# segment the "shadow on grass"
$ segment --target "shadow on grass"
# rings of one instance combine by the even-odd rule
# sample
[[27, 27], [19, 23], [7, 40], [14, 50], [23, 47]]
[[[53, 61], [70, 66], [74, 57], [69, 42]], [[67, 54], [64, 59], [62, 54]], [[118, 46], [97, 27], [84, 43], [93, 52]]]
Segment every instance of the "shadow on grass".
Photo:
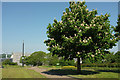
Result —
[[77, 74], [82, 75], [89, 75], [98, 74], [100, 72], [96, 71], [84, 70], [81, 71], [81, 73], [77, 73], [77, 70], [63, 69], [52, 69], [52, 70], [41, 72], [49, 75], [57, 75], [61, 76], [66, 75], [79, 75]]

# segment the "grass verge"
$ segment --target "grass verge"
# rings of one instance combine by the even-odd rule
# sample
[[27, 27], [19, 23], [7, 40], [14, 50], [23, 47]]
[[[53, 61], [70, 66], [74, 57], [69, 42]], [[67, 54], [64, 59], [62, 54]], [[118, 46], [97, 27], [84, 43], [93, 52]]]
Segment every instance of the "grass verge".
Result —
[[27, 67], [13, 66], [5, 66], [2, 70], [2, 78], [44, 78], [46, 77], [38, 73], [33, 70], [26, 69], [29, 67]]

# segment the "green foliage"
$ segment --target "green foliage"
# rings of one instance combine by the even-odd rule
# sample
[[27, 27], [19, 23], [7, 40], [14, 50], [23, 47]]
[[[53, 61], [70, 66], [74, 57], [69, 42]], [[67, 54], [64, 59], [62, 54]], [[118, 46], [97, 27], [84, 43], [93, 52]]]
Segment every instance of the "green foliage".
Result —
[[64, 60], [64, 58], [61, 58], [59, 61], [60, 65], [63, 66], [75, 66], [76, 65], [74, 60]]
[[119, 68], [120, 66], [120, 64], [116, 63], [101, 63], [103, 64], [95, 63], [90, 64], [92, 63], [88, 64], [90, 63], [86, 64], [82, 64], [82, 67], [111, 67], [111, 68], [115, 67]]
[[[52, 53], [45, 54], [47, 53], [40, 51], [32, 53], [30, 56], [26, 57], [25, 55], [23, 60], [24, 62], [24, 64], [29, 65], [37, 66], [35, 65], [39, 66], [44, 65], [54, 66], [57, 66], [57, 63], [59, 63], [59, 66], [66, 66], [68, 65], [71, 66], [69, 65], [73, 66], [76, 64], [74, 62], [76, 61], [72, 60], [68, 60], [70, 61], [66, 60], [66, 61], [62, 58], [60, 56], [60, 58], [56, 55], [52, 55]], [[20, 63], [22, 63], [22, 56], [20, 59]]]
[[114, 63], [115, 61], [115, 57], [114, 53], [109, 53], [111, 54], [108, 54], [104, 57], [105, 63]]
[[2, 64], [3, 65], [17, 65], [17, 63], [12, 62], [8, 59], [7, 59], [3, 61]]
[[120, 63], [120, 51], [119, 51], [115, 53], [115, 61], [116, 63]]
[[26, 65], [31, 65], [35, 66], [37, 66], [35, 65], [40, 66], [44, 64], [46, 59], [45, 60], [46, 53], [42, 51], [37, 51], [39, 52], [35, 52], [30, 55], [31, 56], [25, 57], [24, 62]]
[[109, 63], [117, 63], [118, 59], [118, 54], [119, 52], [116, 54], [109, 52], [109, 54], [105, 54], [104, 56], [100, 56], [97, 58], [92, 57], [94, 58], [85, 58], [83, 61], [83, 63], [87, 64], [98, 63], [96, 64]]
[[75, 61], [73, 60], [64, 60], [64, 58], [60, 57], [59, 57], [56, 55], [52, 55], [52, 53], [48, 53], [46, 59], [47, 63], [45, 63], [52, 66], [56, 66], [58, 62], [59, 64], [59, 66], [75, 66]]
[[47, 63], [45, 63], [52, 66], [56, 66], [56, 65], [59, 61], [59, 59], [57, 55], [52, 55], [52, 53], [48, 53], [46, 59]]
[[[24, 57], [23, 62], [25, 63], [27, 56], [23, 56]], [[22, 57], [20, 59], [20, 63], [22, 63]]]
[[65, 12], [63, 12], [63, 16], [61, 17], [61, 21], [56, 21], [58, 20], [54, 19], [54, 23], [53, 24], [49, 24], [47, 28], [48, 30], [47, 32], [48, 40], [44, 41], [48, 47], [48, 50], [52, 53], [57, 55], [65, 58], [66, 59], [72, 59], [77, 57], [81, 57], [82, 59], [94, 57], [96, 59], [100, 57], [100, 56], [104, 56], [104, 55], [109, 53], [110, 52], [105, 50], [111, 48], [116, 45], [114, 44], [117, 42], [114, 35], [112, 35], [113, 29], [110, 24], [110, 22], [108, 18], [110, 15], [107, 14], [103, 15], [97, 15], [97, 10], [88, 11], [87, 6], [86, 6], [84, 1], [82, 2], [78, 1], [76, 4], [73, 0], [72, 2], [71, 0], [70, 5], [68, 9], [67, 7]]

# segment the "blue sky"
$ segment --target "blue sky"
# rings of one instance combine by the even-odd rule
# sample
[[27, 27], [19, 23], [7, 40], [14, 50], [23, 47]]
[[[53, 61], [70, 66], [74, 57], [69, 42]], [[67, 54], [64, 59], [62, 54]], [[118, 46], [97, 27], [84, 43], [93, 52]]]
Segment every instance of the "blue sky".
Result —
[[[25, 52], [30, 53], [34, 52], [35, 51], [40, 51], [49, 52], [47, 51], [47, 47], [44, 43], [44, 39], [45, 41], [47, 39], [47, 35], [46, 33], [47, 29], [46, 29], [49, 23], [51, 23], [52, 24], [55, 17], [59, 22], [61, 20], [62, 12], [66, 10], [64, 9], [69, 7], [69, 3], [67, 2], [3, 2], [2, 5], [2, 48], [3, 52], [11, 53], [12, 52], [22, 52], [22, 43], [24, 39], [25, 45]], [[88, 2], [85, 4], [89, 7], [86, 7], [90, 10], [95, 9], [97, 8], [98, 12], [98, 15], [108, 13], [110, 13], [111, 17], [109, 18], [110, 20], [110, 24], [114, 26], [116, 26], [118, 11], [118, 3], [116, 2]], [[118, 49], [116, 46], [115, 48], [110, 51], [115, 51]]]

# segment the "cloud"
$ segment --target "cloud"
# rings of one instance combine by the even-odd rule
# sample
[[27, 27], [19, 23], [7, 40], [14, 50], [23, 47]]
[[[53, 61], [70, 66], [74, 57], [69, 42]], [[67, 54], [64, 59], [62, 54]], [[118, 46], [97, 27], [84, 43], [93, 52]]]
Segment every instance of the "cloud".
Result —
[[120, 41], [116, 43], [116, 47], [115, 45], [112, 49], [110, 49], [109, 48], [110, 52], [112, 52], [116, 53], [118, 50], [118, 43], [120, 43]]

